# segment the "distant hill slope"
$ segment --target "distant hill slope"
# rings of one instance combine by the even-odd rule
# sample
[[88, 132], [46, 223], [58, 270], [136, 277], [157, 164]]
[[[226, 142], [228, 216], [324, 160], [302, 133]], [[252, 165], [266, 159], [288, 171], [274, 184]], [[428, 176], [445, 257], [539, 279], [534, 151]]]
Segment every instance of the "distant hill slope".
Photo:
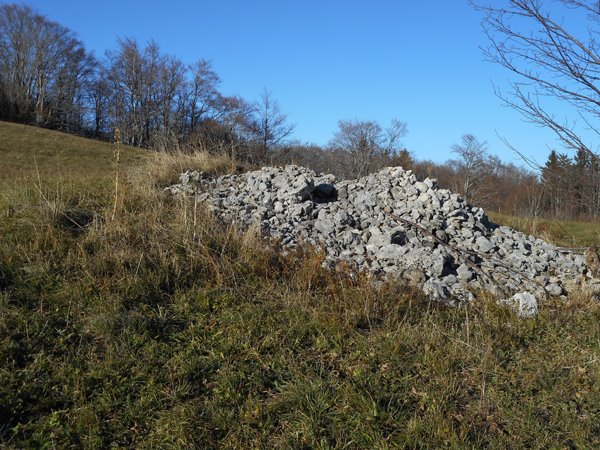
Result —
[[[43, 178], [50, 176], [54, 178], [71, 177], [79, 177], [88, 172], [90, 178], [103, 178], [114, 172], [114, 144], [83, 138], [60, 132], [24, 125], [4, 122], [0, 122], [0, 183], [13, 183], [19, 180], [24, 180], [39, 176]], [[148, 156], [148, 151], [124, 146], [121, 158], [124, 166], [130, 166], [137, 162], [141, 162]]]

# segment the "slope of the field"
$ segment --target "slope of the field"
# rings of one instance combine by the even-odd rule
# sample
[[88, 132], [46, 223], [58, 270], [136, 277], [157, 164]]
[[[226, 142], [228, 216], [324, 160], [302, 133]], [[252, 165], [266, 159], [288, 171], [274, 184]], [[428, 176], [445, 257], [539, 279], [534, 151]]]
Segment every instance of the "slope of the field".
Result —
[[252, 229], [242, 233], [214, 219], [200, 204], [166, 196], [161, 189], [186, 168], [198, 168], [215, 173], [237, 169], [226, 157], [161, 155], [125, 148], [117, 189], [113, 146], [31, 127], [0, 123], [0, 448], [218, 448], [600, 448], [600, 307], [597, 301], [579, 292], [567, 300], [542, 303], [537, 318], [524, 320], [482, 295], [468, 307], [445, 308], [408, 287], [392, 283], [375, 286], [369, 279], [321, 269], [322, 255], [308, 248], [286, 256], [262, 242]]
[[[114, 145], [107, 143], [83, 138], [59, 132], [23, 125], [4, 122], [0, 122], [0, 166], [1, 170], [0, 181], [7, 183], [36, 179], [40, 176], [42, 180], [50, 178], [87, 177], [95, 179], [108, 177], [114, 170]], [[124, 167], [129, 167], [135, 164], [143, 162], [147, 157], [148, 152], [123, 146], [122, 160]]]

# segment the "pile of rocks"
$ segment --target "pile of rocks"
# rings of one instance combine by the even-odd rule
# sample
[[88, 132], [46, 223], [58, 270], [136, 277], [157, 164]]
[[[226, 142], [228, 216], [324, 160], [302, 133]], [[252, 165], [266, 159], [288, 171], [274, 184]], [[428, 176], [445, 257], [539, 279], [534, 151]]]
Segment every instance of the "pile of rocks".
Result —
[[325, 264], [332, 268], [343, 261], [355, 269], [383, 276], [402, 278], [419, 287], [432, 298], [448, 301], [473, 299], [473, 292], [484, 290], [503, 297], [526, 291], [537, 297], [564, 295], [571, 285], [578, 284], [590, 276], [583, 256], [562, 250], [544, 241], [503, 226], [492, 224], [482, 209], [466, 204], [459, 195], [438, 187], [435, 179], [418, 180], [411, 172], [398, 167], [388, 168], [356, 180], [336, 181], [334, 176], [319, 174], [301, 167], [289, 166], [285, 168], [266, 167], [249, 173], [212, 178], [201, 172], [187, 172], [181, 175], [179, 184], [167, 188], [168, 192], [194, 195], [198, 201], [205, 202], [219, 217], [245, 227], [258, 223], [263, 235], [277, 240], [286, 249], [305, 243], [322, 247], [326, 255]]

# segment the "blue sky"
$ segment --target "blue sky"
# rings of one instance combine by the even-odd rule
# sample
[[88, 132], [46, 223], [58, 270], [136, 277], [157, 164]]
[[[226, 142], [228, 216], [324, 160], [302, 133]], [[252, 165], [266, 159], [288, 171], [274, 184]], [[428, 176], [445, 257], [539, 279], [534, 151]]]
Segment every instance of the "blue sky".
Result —
[[163, 0], [31, 0], [24, 2], [48, 17], [77, 32], [87, 48], [102, 56], [106, 50], [115, 48], [117, 37], [133, 37], [143, 44], [153, 38], [164, 52], [178, 56], [187, 64], [202, 58], [211, 60], [214, 68], [222, 78], [221, 91], [228, 95], [238, 94], [249, 100], [257, 99], [264, 88], [269, 89], [296, 126], [294, 137], [302, 141], [325, 145], [334, 134], [339, 119], [376, 120], [385, 127], [393, 117], [408, 122], [409, 133], [402, 142], [417, 159], [430, 159], [440, 162], [452, 157], [449, 148], [468, 132], [489, 143], [489, 151], [507, 162], [522, 163], [501, 141], [498, 135], [507, 139], [525, 154], [543, 163], [552, 147], [557, 146], [554, 136], [548, 131], [523, 122], [519, 113], [503, 106], [495, 95], [493, 85], [504, 87], [510, 75], [501, 68], [485, 61], [479, 46], [487, 44], [480, 27], [480, 15], [469, 6], [467, 0], [432, 0], [425, 2], [398, 0], [343, 1], [339, 0], [221, 0], [217, 1]]

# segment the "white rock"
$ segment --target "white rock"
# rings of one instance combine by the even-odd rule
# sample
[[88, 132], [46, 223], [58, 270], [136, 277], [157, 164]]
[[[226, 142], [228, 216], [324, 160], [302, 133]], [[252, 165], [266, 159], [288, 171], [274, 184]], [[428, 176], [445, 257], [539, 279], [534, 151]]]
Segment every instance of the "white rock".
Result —
[[514, 295], [508, 300], [502, 300], [498, 303], [507, 304], [512, 307], [516, 310], [518, 315], [523, 318], [528, 318], [535, 317], [538, 313], [538, 305], [537, 300], [535, 296], [529, 292], [521, 292]]

